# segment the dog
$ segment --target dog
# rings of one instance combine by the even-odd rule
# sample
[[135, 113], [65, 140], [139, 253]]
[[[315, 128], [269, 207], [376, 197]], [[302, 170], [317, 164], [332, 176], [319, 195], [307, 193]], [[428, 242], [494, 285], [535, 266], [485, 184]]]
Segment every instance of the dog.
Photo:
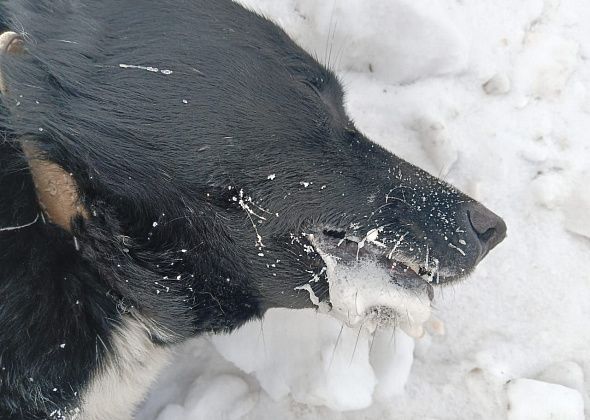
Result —
[[[8, 0], [0, 4], [2, 35], [0, 39], [0, 125], [3, 134], [0, 150], [0, 419], [129, 419], [157, 373], [168, 362], [173, 345], [200, 334], [230, 331], [274, 308], [317, 308], [351, 321], [339, 270], [370, 266], [382, 274], [380, 287], [361, 273], [358, 285], [365, 285], [366, 304], [358, 314], [360, 318], [400, 324], [411, 333], [421, 334], [405, 315], [418, 298], [428, 310], [434, 289], [463, 279], [507, 234], [503, 220], [473, 199], [373, 143], [358, 130], [343, 108], [344, 92], [335, 74], [299, 47], [277, 25], [229, 0]], [[404, 298], [397, 305], [382, 298], [383, 288]]]

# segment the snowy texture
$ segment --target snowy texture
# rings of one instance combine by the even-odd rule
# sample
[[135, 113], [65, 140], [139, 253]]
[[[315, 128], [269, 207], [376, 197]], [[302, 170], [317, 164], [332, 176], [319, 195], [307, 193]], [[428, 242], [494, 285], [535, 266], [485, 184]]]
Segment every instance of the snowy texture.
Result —
[[[424, 335], [424, 324], [431, 318], [431, 303], [426, 293], [421, 294], [414, 290], [410, 290], [391, 284], [391, 276], [385, 269], [370, 261], [361, 261], [353, 267], [339, 264], [336, 259], [323, 252], [321, 243], [315, 240], [313, 235], [309, 235], [309, 239], [326, 264], [329, 285], [331, 309], [329, 314], [338, 319], [349, 327], [361, 327], [373, 332], [380, 327], [398, 326], [410, 336], [418, 338]], [[375, 242], [378, 237], [378, 229], [372, 229], [358, 244], [359, 249], [363, 247], [366, 242]], [[323, 309], [318, 299], [313, 293], [310, 285], [304, 285], [309, 289], [312, 302], [318, 306], [321, 312], [329, 312]]]
[[205, 337], [183, 345], [139, 414], [136, 420], [252, 419], [469, 419], [581, 419], [590, 416], [590, 327], [590, 275], [584, 266], [590, 255], [590, 200], [589, 196], [590, 128], [590, 11], [586, 0], [505, 0], [464, 2], [413, 0], [344, 0], [320, 2], [313, 0], [243, 0], [244, 4], [267, 15], [283, 26], [301, 45], [334, 68], [347, 86], [348, 110], [362, 131], [389, 150], [458, 186], [504, 217], [509, 227], [509, 238], [490, 254], [466, 282], [437, 291], [433, 314], [445, 323], [432, 319], [425, 324], [427, 334], [416, 342], [401, 331], [350, 329], [332, 317], [311, 311], [272, 310], [262, 323], [252, 323], [229, 336]]
[[582, 397], [577, 391], [563, 386], [527, 379], [518, 379], [508, 384], [508, 398], [509, 402], [508, 411], [508, 420], [584, 420], [583, 403]]
[[[322, 405], [338, 411], [365, 408], [371, 404], [376, 379], [368, 361], [368, 347], [365, 340], [358, 346], [356, 340], [358, 333], [350, 329], [341, 329], [341, 324], [329, 317], [317, 315], [311, 310], [300, 311], [294, 316], [287, 310], [276, 310], [263, 324], [253, 323], [238, 332], [240, 347], [234, 347], [235, 337], [218, 336], [213, 339], [214, 345], [223, 356], [247, 373], [253, 373], [260, 385], [271, 398], [279, 400], [290, 395], [297, 402], [309, 405]], [[297, 330], [285, 331], [284, 325], [294, 322], [305, 327]], [[252, 358], [251, 354], [258, 354], [262, 357]], [[358, 358], [354, 364], [349, 362]]]

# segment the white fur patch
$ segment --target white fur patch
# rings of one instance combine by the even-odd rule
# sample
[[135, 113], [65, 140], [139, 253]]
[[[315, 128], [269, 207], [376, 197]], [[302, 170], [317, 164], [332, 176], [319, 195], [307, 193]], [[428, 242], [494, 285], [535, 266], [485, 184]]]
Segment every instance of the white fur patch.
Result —
[[155, 345], [150, 339], [150, 332], [143, 323], [133, 318], [126, 318], [123, 324], [113, 335], [111, 345], [113, 350], [105, 364], [95, 373], [88, 388], [81, 395], [80, 415], [71, 417], [77, 420], [130, 420], [138, 404], [144, 397], [160, 371], [169, 362], [172, 349]]

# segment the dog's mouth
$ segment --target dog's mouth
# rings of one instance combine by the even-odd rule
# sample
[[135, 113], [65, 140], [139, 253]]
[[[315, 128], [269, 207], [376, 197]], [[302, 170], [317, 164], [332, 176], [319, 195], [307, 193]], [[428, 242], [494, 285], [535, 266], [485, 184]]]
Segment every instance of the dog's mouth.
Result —
[[401, 245], [405, 239], [405, 234], [398, 235], [397, 238], [382, 241], [380, 237], [380, 230], [376, 228], [371, 230], [363, 237], [348, 235], [345, 230], [331, 229], [324, 229], [319, 235], [315, 235], [316, 242], [321, 242], [328, 253], [345, 264], [353, 264], [363, 260], [369, 260], [389, 271], [393, 282], [399, 286], [410, 289], [420, 286], [431, 285], [428, 288], [429, 294], [432, 294], [432, 286], [450, 282], [462, 278], [467, 274], [463, 268], [452, 271], [447, 268], [442, 268], [438, 259], [432, 255], [428, 256], [428, 248], [424, 258], [419, 259], [402, 251]]
[[353, 237], [346, 237], [344, 232], [324, 230], [319, 237], [324, 249], [333, 257], [343, 264], [355, 264], [361, 261], [368, 260], [372, 261], [377, 265], [389, 271], [393, 282], [401, 287], [412, 288], [425, 282], [430, 284], [436, 274], [438, 274], [436, 270], [424, 267], [408, 258], [401, 257], [394, 249], [388, 251], [385, 246], [376, 240], [372, 240], [370, 232], [366, 238], [360, 239]]
[[434, 286], [453, 276], [440, 269], [437, 259], [418, 261], [398, 251], [395, 241], [380, 242], [378, 229], [371, 230], [362, 238], [347, 235], [345, 231], [333, 229], [325, 229], [317, 233], [305, 235], [307, 239], [321, 257], [325, 265], [329, 287], [330, 313], [343, 321], [351, 327], [362, 326], [371, 330], [381, 327], [399, 327], [409, 335], [415, 337], [421, 337], [424, 333], [424, 325], [431, 319], [431, 305], [434, 298]]

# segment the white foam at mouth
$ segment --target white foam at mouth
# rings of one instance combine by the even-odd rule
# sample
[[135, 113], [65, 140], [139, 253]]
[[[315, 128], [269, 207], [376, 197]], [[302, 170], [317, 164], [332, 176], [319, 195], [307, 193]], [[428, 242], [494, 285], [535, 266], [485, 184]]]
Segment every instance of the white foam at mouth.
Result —
[[360, 325], [372, 331], [380, 326], [398, 326], [411, 337], [421, 337], [424, 333], [424, 324], [431, 318], [431, 309], [430, 300], [424, 291], [406, 289], [392, 283], [389, 273], [383, 268], [370, 262], [361, 261], [351, 266], [339, 264], [337, 260], [322, 250], [321, 245], [313, 235], [307, 235], [308, 239], [323, 259], [326, 265], [329, 285], [330, 299], [332, 306], [331, 314], [352, 327]]
[[325, 313], [329, 312], [329, 305], [325, 302], [320, 301], [320, 299], [318, 298], [310, 284], [306, 284], [302, 286], [295, 287], [295, 290], [304, 290], [308, 292], [309, 294], [310, 299], [313, 304], [317, 306], [319, 311]]

